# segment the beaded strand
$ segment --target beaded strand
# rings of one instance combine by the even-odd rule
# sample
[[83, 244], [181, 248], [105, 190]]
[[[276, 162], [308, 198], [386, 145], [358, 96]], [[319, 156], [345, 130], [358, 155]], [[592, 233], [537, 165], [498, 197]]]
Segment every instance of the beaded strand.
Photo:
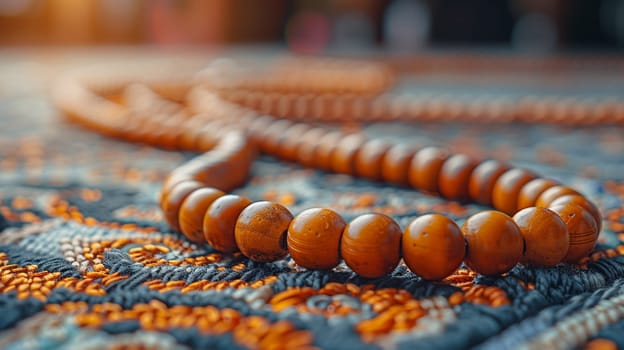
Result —
[[[57, 88], [56, 104], [72, 120], [107, 135], [135, 142], [143, 142], [166, 148], [206, 152], [174, 170], [163, 183], [159, 201], [165, 219], [171, 228], [195, 242], [206, 242], [224, 253], [238, 251], [254, 261], [269, 262], [290, 255], [299, 266], [310, 269], [331, 269], [343, 260], [355, 273], [367, 278], [378, 278], [392, 272], [401, 260], [417, 275], [428, 280], [439, 280], [451, 274], [464, 262], [471, 269], [486, 276], [506, 273], [519, 262], [534, 266], [553, 266], [561, 262], [575, 263], [593, 250], [601, 227], [601, 214], [594, 204], [576, 191], [528, 171], [490, 160], [481, 161], [434, 147], [419, 148], [368, 138], [356, 133], [349, 134], [283, 118], [297, 117], [308, 120], [318, 116], [328, 116], [325, 120], [340, 121], [358, 116], [357, 121], [376, 120], [394, 110], [387, 119], [405, 119], [405, 109], [380, 96], [394, 79], [390, 69], [380, 64], [318, 59], [293, 62], [262, 78], [238, 76], [225, 84], [212, 77], [208, 84], [176, 83], [177, 89], [167, 89], [167, 82], [155, 86], [115, 84], [99, 90], [80, 80], [68, 80]], [[376, 213], [361, 215], [347, 224], [340, 215], [328, 208], [312, 208], [293, 216], [283, 205], [265, 201], [252, 203], [249, 199], [225, 193], [244, 183], [258, 151], [310, 167], [406, 186], [452, 200], [471, 201], [490, 206], [497, 210], [482, 211], [468, 218], [461, 227], [442, 214], [429, 214], [418, 217], [403, 230], [391, 217]], [[259, 115], [257, 111], [273, 112], [277, 116]], [[617, 112], [610, 121], [617, 122], [620, 116]], [[372, 110], [371, 120], [362, 116]], [[523, 121], [543, 121], [523, 117]]]

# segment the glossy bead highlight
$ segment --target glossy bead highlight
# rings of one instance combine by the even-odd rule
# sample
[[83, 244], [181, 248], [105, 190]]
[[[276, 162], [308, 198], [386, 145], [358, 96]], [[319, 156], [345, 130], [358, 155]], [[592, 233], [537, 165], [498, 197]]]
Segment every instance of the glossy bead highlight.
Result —
[[225, 195], [216, 199], [208, 208], [203, 219], [203, 229], [204, 237], [207, 243], [217, 250], [226, 253], [231, 253], [239, 250], [235, 238], [235, 228], [237, 220], [242, 210], [252, 203], [248, 198], [235, 195]]
[[235, 240], [238, 247], [243, 254], [252, 260], [260, 262], [271, 262], [282, 258], [287, 255], [286, 236], [288, 227], [293, 217], [291, 213], [283, 206], [279, 204], [266, 201], [254, 202], [248, 206], [240, 213], [235, 226]]
[[445, 161], [440, 171], [439, 179], [438, 183], [440, 194], [446, 198], [461, 201], [466, 201], [469, 197], [468, 186], [471, 173], [477, 164], [475, 160], [468, 156], [463, 154], [456, 154]]
[[218, 198], [226, 194], [224, 192], [213, 188], [204, 187], [194, 191], [188, 195], [182, 203], [179, 212], [179, 221], [180, 229], [182, 232], [188, 239], [199, 243], [204, 242], [203, 225], [204, 216], [209, 206]]
[[598, 231], [600, 234], [602, 227], [602, 215], [597, 207], [593, 203], [583, 196], [579, 195], [569, 194], [560, 197], [556, 199], [551, 203], [551, 207], [560, 206], [558, 205], [574, 204], [578, 205], [582, 207], [593, 217], [596, 222]]
[[530, 207], [522, 210], [515, 214], [513, 218], [520, 229], [525, 242], [525, 251], [521, 262], [525, 265], [550, 267], [560, 263], [567, 254], [569, 247], [569, 238], [568, 229], [564, 221], [560, 218], [558, 214], [548, 209], [539, 207]]
[[355, 218], [346, 226], [341, 239], [341, 254], [345, 262], [354, 272], [363, 277], [370, 278], [378, 278], [390, 273], [394, 270], [400, 260], [401, 230], [400, 226], [388, 216], [374, 213], [376, 214], [365, 214]]
[[565, 204], [551, 207], [549, 209], [558, 214], [565, 223], [568, 229], [569, 237], [569, 248], [567, 253], [563, 260], [568, 263], [576, 263], [582, 258], [588, 255], [593, 249], [598, 238], [597, 224], [589, 212], [579, 205], [573, 204]]
[[461, 230], [453, 220], [441, 214], [427, 214], [419, 217], [411, 222], [407, 227], [402, 237], [402, 253], [405, 264], [416, 274], [426, 280], [440, 280], [450, 275], [459, 267], [465, 256], [465, 241]]
[[578, 192], [568, 187], [560, 185], [556, 185], [547, 189], [538, 197], [536, 201], [535, 206], [543, 207], [547, 208], [551, 206], [551, 203], [560, 197], [567, 195], [579, 195]]
[[427, 193], [437, 193], [438, 191], [439, 177], [440, 171], [444, 163], [449, 156], [448, 152], [442, 149], [435, 147], [427, 147], [417, 152], [411, 160], [408, 176], [409, 183], [414, 188]]
[[491, 205], [494, 186], [499, 177], [509, 169], [509, 167], [495, 160], [488, 160], [479, 164], [472, 172], [469, 180], [468, 189], [470, 198], [478, 203], [486, 205]]
[[183, 181], [173, 186], [170, 191], [162, 194], [161, 201], [161, 207], [165, 219], [172, 230], [179, 232], [180, 231], [179, 220], [179, 211], [184, 199], [194, 191], [203, 187], [202, 183], [195, 181]]
[[517, 206], [518, 210], [523, 209], [529, 207], [536, 206], [536, 202], [538, 198], [542, 193], [548, 189], [557, 185], [555, 181], [543, 178], [537, 178], [530, 181], [523, 186], [518, 196], [518, 201]]
[[504, 173], [496, 182], [494, 186], [492, 198], [493, 207], [510, 215], [512, 215], [517, 211], [518, 197], [523, 186], [535, 178], [535, 175], [522, 169], [517, 168], [513, 168]]
[[298, 265], [308, 269], [330, 269], [336, 266], [340, 261], [340, 240], [346, 223], [340, 215], [330, 209], [320, 208], [311, 208], [302, 212], [291, 221], [288, 231], [287, 242], [289, 254]]
[[507, 272], [519, 262], [522, 256], [524, 249], [524, 242], [520, 229], [508, 215], [498, 211], [482, 211], [468, 218], [461, 227], [467, 244], [467, 251], [465, 261], [466, 265], [474, 271], [484, 275], [498, 275]]

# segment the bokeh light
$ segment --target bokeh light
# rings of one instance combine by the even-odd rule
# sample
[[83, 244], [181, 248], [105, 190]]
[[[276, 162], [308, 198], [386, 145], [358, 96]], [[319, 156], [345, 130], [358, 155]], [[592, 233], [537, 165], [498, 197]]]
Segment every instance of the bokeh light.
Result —
[[0, 46], [59, 45], [63, 46], [124, 45], [190, 46], [209, 47], [255, 43], [269, 43], [289, 48], [295, 52], [311, 54], [331, 50], [340, 52], [386, 49], [398, 52], [414, 52], [442, 47], [491, 47], [541, 53], [562, 50], [582, 50], [595, 49], [619, 51], [624, 45], [624, 0], [542, 0], [509, 0], [493, 2], [484, 0], [335, 0], [269, 0], [263, 1], [233, 0], [1, 0], [0, 5]]

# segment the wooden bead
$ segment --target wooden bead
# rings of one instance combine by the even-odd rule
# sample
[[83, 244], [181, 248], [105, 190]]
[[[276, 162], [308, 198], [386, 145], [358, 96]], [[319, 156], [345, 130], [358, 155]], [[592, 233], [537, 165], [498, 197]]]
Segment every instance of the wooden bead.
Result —
[[179, 168], [173, 171], [163, 182], [160, 192], [159, 197], [159, 204], [162, 209], [163, 205], [163, 200], [165, 199], [165, 195], [171, 191], [173, 187], [182, 182], [187, 181], [195, 181], [191, 175], [183, 171], [179, 171]]
[[448, 152], [442, 149], [434, 147], [427, 147], [417, 152], [414, 156], [410, 164], [408, 175], [408, 179], [411, 186], [421, 191], [428, 193], [438, 193], [438, 184], [439, 174], [443, 164], [449, 156]]
[[408, 173], [411, 160], [416, 152], [416, 148], [414, 145], [404, 144], [396, 144], [388, 150], [382, 160], [382, 166], [381, 170], [382, 178], [388, 182], [399, 185], [408, 185]]
[[182, 129], [178, 127], [181, 123], [180, 119], [173, 115], [169, 115], [164, 121], [160, 122], [160, 128], [155, 131], [154, 136], [154, 140], [149, 143], [154, 144], [161, 148], [169, 150], [176, 150], [178, 142], [178, 138], [182, 136]]
[[329, 209], [319, 208], [311, 208], [302, 212], [293, 219], [290, 224], [287, 237], [288, 250], [292, 258], [298, 265], [308, 269], [330, 269], [336, 266], [340, 261], [340, 242], [341, 236], [346, 224], [343, 218], [335, 212]]
[[357, 154], [355, 162], [355, 171], [358, 176], [369, 179], [370, 180], [377, 181], [381, 179], [381, 171], [383, 158], [391, 146], [391, 144], [381, 139], [374, 139], [365, 143]]
[[602, 216], [598, 208], [590, 201], [586, 197], [579, 195], [572, 195], [565, 195], [558, 198], [553, 201], [549, 206], [555, 206], [569, 204], [575, 204], [580, 206], [584, 208], [594, 219], [596, 221], [598, 233], [600, 233], [602, 228]]
[[240, 250], [244, 255], [252, 260], [260, 262], [271, 262], [282, 258], [287, 255], [286, 236], [288, 227], [293, 217], [291, 213], [283, 206], [279, 204], [266, 201], [254, 202], [248, 206], [240, 213], [235, 226], [235, 240]]
[[309, 167], [316, 167], [316, 149], [319, 144], [319, 141], [328, 133], [326, 129], [320, 128], [313, 128], [304, 133], [301, 137], [301, 139], [297, 146], [296, 153], [296, 158], [299, 163], [304, 166]]
[[230, 194], [218, 198], [209, 206], [203, 219], [203, 231], [205, 240], [214, 248], [219, 251], [226, 253], [231, 253], [239, 250], [235, 238], [235, 226], [238, 218], [243, 209], [247, 207], [251, 202], [248, 198]]
[[136, 142], [138, 141], [137, 137], [137, 133], [141, 127], [144, 122], [139, 116], [130, 114], [126, 122], [119, 131], [119, 136], [128, 142]]
[[522, 169], [517, 168], [513, 168], [504, 173], [496, 182], [494, 186], [492, 198], [493, 207], [508, 214], [514, 214], [517, 210], [518, 196], [520, 191], [524, 185], [535, 178], [535, 175]]
[[270, 113], [281, 118], [291, 117], [294, 116], [294, 107], [293, 109], [295, 97], [290, 94], [281, 94], [277, 96], [273, 106], [273, 111]]
[[411, 271], [426, 280], [440, 280], [452, 274], [460, 265], [464, 258], [465, 252], [465, 241], [461, 230], [454, 221], [444, 215], [436, 214], [427, 214], [419, 217], [409, 224], [402, 237], [402, 253], [404, 261]]
[[439, 175], [438, 185], [441, 195], [449, 199], [463, 201], [468, 200], [469, 196], [468, 191], [468, 185], [470, 176], [477, 164], [475, 160], [468, 156], [463, 154], [457, 154], [450, 157], [444, 162]]
[[338, 132], [338, 131], [325, 134], [322, 138], [317, 141], [317, 145], [315, 148], [315, 166], [320, 168], [324, 170], [331, 171], [333, 166], [332, 157], [334, 151], [338, 142], [346, 136], [344, 133]]
[[354, 272], [363, 277], [370, 278], [379, 278], [393, 271], [400, 259], [401, 229], [399, 225], [389, 217], [385, 215], [376, 213], [362, 215], [352, 220], [346, 227], [342, 235], [340, 251], [345, 262]]
[[204, 187], [202, 183], [195, 181], [182, 181], [173, 186], [170, 191], [162, 194], [161, 199], [161, 207], [165, 219], [171, 229], [177, 232], [180, 232], [179, 219], [179, 215], [180, 207], [185, 198], [197, 189]]
[[296, 158], [298, 145], [302, 137], [311, 127], [307, 124], [298, 123], [288, 128], [281, 137], [279, 142], [279, 146], [277, 150], [277, 155], [282, 159], [289, 161], [294, 161]]
[[543, 178], [537, 178], [532, 180], [523, 186], [518, 196], [518, 200], [517, 209], [523, 209], [529, 207], [535, 206], [538, 198], [542, 193], [551, 187], [558, 185], [555, 181]]
[[355, 160], [358, 152], [365, 141], [364, 135], [358, 134], [351, 134], [339, 141], [332, 155], [332, 170], [337, 173], [346, 174], [355, 174]]
[[[227, 140], [227, 136], [219, 143], [219, 147], [223, 146], [224, 152], [224, 157], [230, 165], [234, 171], [239, 171], [243, 174], [230, 173], [230, 177], [236, 174], [238, 178], [246, 179], [252, 164], [257, 155], [257, 150], [253, 144], [245, 138], [243, 143], [243, 141], [230, 145], [224, 144]], [[214, 151], [221, 151], [219, 148]]]
[[468, 218], [462, 226], [462, 231], [467, 244], [467, 251], [465, 261], [466, 265], [474, 271], [484, 275], [497, 275], [507, 272], [519, 262], [522, 256], [524, 248], [524, 242], [520, 230], [510, 216], [498, 211], [482, 211]]
[[279, 148], [279, 144], [280, 136], [289, 128], [294, 124], [290, 120], [280, 119], [271, 124], [264, 132], [262, 135], [262, 139], [260, 145], [262, 151], [271, 155], [277, 155]]
[[266, 115], [262, 115], [251, 121], [247, 128], [248, 135], [253, 138], [254, 142], [258, 144], [258, 145], [262, 143], [262, 135], [270, 125], [276, 121], [276, 119], [272, 117]]
[[549, 209], [558, 214], [565, 223], [568, 229], [569, 237], [569, 249], [563, 261], [569, 263], [574, 263], [586, 256], [592, 251], [598, 238], [598, 232], [596, 222], [589, 212], [579, 205], [573, 204], [566, 204], [550, 207]]
[[157, 116], [154, 118], [148, 118], [144, 119], [142, 124], [141, 129], [138, 134], [138, 141], [144, 143], [150, 144], [156, 142], [157, 140], [156, 136], [160, 128], [160, 124], [158, 119], [162, 119]]
[[581, 195], [578, 192], [568, 187], [557, 185], [547, 189], [538, 197], [536, 201], [535, 206], [548, 208], [554, 200], [565, 195]]
[[569, 238], [567, 226], [557, 213], [545, 208], [537, 207], [529, 207], [521, 210], [512, 217], [520, 229], [525, 242], [525, 251], [521, 262], [525, 265], [550, 267], [555, 265], [562, 261], [569, 249]]
[[195, 140], [194, 150], [201, 152], [206, 152], [212, 149], [216, 144], [218, 140], [222, 137], [225, 132], [229, 131], [229, 128], [224, 122], [216, 120], [212, 120], [207, 123], [199, 130]]
[[207, 186], [224, 190], [228, 190], [238, 185], [244, 181], [243, 172], [245, 170], [236, 164], [229, 162], [224, 157], [211, 152], [195, 158], [188, 162], [178, 169], [195, 180], [200, 182]]
[[218, 189], [203, 187], [192, 192], [185, 198], [180, 207], [178, 219], [181, 232], [190, 240], [196, 242], [204, 242], [203, 225], [204, 216], [209, 206], [218, 198], [226, 194]]
[[172, 115], [167, 117], [163, 122], [160, 129], [156, 134], [156, 143], [160, 147], [169, 150], [174, 150], [178, 149], [179, 140], [183, 134], [183, 129], [179, 127], [182, 122], [180, 118], [175, 115]]
[[195, 149], [196, 140], [199, 134], [200, 127], [202, 126], [203, 122], [200, 118], [189, 118], [182, 125], [183, 127], [183, 131], [178, 140], [178, 147], [183, 150], [187, 150], [190, 151]]
[[468, 188], [470, 198], [476, 202], [481, 204], [488, 205], [492, 205], [492, 195], [495, 183], [501, 175], [509, 169], [509, 167], [495, 160], [488, 160], [479, 164], [472, 172], [470, 176]]

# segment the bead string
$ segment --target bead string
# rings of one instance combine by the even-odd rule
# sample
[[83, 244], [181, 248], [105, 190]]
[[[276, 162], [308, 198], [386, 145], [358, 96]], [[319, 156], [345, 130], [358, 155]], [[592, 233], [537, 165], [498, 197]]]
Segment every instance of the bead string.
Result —
[[[69, 119], [106, 135], [134, 142], [142, 142], [170, 149], [206, 152], [173, 170], [163, 183], [159, 202], [169, 227], [196, 242], [206, 242], [224, 253], [239, 251], [253, 261], [268, 262], [283, 258], [289, 253], [297, 264], [308, 269], [332, 269], [342, 260], [356, 273], [366, 278], [377, 278], [392, 272], [402, 258], [407, 266], [422, 279], [439, 280], [453, 273], [463, 262], [478, 274], [493, 275], [505, 273], [519, 262], [534, 266], [553, 266], [561, 262], [574, 263], [593, 250], [601, 227], [601, 214], [594, 204], [574, 190], [526, 170], [512, 167], [493, 160], [478, 161], [464, 154], [453, 154], [436, 147], [417, 148], [375, 139], [369, 140], [360, 134], [337, 131], [292, 119], [324, 121], [357, 121], [437, 118], [448, 110], [432, 113], [413, 106], [408, 107], [381, 95], [395, 80], [392, 71], [383, 64], [323, 59], [294, 59], [258, 75], [222, 66], [200, 72], [198, 80], [165, 81], [137, 84], [68, 79], [56, 87], [55, 102]], [[326, 208], [314, 208], [303, 211], [295, 217], [282, 205], [265, 201], [252, 203], [248, 198], [225, 193], [244, 184], [257, 151], [310, 167], [406, 186], [454, 200], [471, 200], [497, 209], [477, 213], [466, 220], [461, 228], [449, 218], [440, 214], [428, 214], [416, 218], [403, 231], [391, 217], [376, 213], [361, 215], [347, 224], [338, 213]], [[561, 122], [559, 117], [543, 113], [539, 116], [506, 111], [502, 119], [509, 120]], [[594, 107], [604, 111], [595, 121], [621, 122], [624, 114], [620, 109], [598, 104]], [[498, 118], [500, 109], [485, 107], [487, 119]], [[274, 115], [261, 115], [258, 111]]]

